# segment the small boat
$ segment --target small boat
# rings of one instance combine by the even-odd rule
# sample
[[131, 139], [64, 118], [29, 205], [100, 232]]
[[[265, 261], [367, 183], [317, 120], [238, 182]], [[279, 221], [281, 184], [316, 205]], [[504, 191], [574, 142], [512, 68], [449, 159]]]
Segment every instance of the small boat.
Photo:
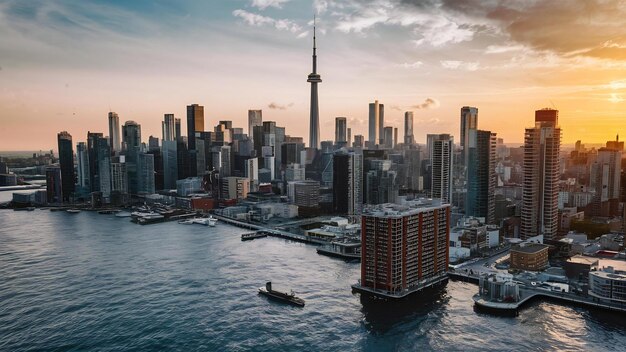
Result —
[[271, 282], [267, 282], [265, 287], [259, 287], [259, 294], [266, 296], [270, 298], [301, 307], [304, 307], [305, 302], [302, 298], [296, 297], [293, 291], [286, 293], [278, 291], [272, 289], [272, 285]]
[[256, 231], [258, 232], [246, 233], [241, 235], [241, 240], [244, 241], [267, 237], [267, 233], [260, 231]]
[[193, 223], [199, 224], [212, 227], [216, 226], [217, 220], [217, 219], [211, 216], [208, 218], [199, 218], [193, 219]]
[[215, 226], [216, 226], [218, 219], [213, 217], [214, 216], [209, 216], [208, 220], [207, 218], [208, 226], [214, 227]]
[[77, 209], [68, 209], [65, 211], [72, 214], [76, 214], [81, 212], [81, 210]]
[[131, 217], [131, 213], [125, 211], [121, 211], [119, 212], [114, 216], [122, 218], [125, 217]]
[[179, 220], [178, 222], [179, 224], [190, 225], [195, 223], [194, 219], [182, 219], [184, 220]]

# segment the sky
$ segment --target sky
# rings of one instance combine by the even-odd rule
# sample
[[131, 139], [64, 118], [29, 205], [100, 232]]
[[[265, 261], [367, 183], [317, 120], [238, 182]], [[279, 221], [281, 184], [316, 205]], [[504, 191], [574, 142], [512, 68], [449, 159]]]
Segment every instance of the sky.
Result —
[[209, 130], [220, 120], [230, 120], [247, 131], [247, 109], [263, 109], [263, 118], [286, 127], [287, 135], [308, 137], [310, 87], [306, 80], [311, 68], [313, 14], [317, 15], [318, 72], [324, 81], [319, 86], [321, 140], [334, 138], [334, 117], [346, 116], [353, 135], [367, 135], [368, 104], [376, 99], [385, 105], [385, 125], [398, 127], [402, 139], [404, 111], [414, 111], [416, 140], [423, 143], [427, 133], [451, 133], [458, 137], [460, 108], [467, 105], [479, 108], [478, 128], [495, 132], [508, 143], [522, 143], [525, 128], [533, 125], [534, 111], [545, 107], [558, 108], [564, 143], [583, 142], [600, 143], [626, 134], [626, 0], [540, 1], [474, 0], [286, 0], [126, 1], [0, 0], [0, 150], [56, 150], [56, 133], [67, 129], [76, 143], [86, 139], [87, 130], [108, 134], [107, 112], [117, 111], [121, 121], [132, 120], [141, 124], [144, 142], [151, 134], [160, 138], [163, 115], [170, 112], [185, 121], [186, 105], [196, 103], [205, 106], [205, 125]]

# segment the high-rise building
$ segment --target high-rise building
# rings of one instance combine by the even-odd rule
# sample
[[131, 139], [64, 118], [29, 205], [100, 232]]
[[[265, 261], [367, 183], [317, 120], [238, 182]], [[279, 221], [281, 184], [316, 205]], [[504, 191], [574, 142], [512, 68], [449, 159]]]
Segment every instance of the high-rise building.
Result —
[[364, 146], [364, 136], [362, 135], [355, 135], [353, 144], [351, 145], [355, 148], [363, 148]]
[[407, 111], [406, 113], [405, 111], [404, 122], [404, 144], [407, 145], [411, 145], [415, 142], [413, 129], [414, 127], [414, 119], [413, 112], [411, 111]]
[[127, 121], [122, 127], [122, 150], [128, 153], [132, 151], [139, 151], [141, 147], [141, 128], [139, 124], [134, 121]]
[[460, 119], [460, 145], [463, 150], [463, 155], [461, 159], [461, 163], [465, 168], [465, 161], [467, 158], [467, 145], [469, 144], [470, 130], [477, 130], [478, 109], [474, 107], [465, 106], [461, 108]]
[[258, 170], [259, 170], [258, 165], [258, 158], [250, 158], [246, 160], [245, 167], [245, 175], [250, 181], [250, 188], [252, 191], [256, 191], [258, 187], [259, 183]]
[[399, 299], [430, 286], [447, 282], [450, 223], [450, 206], [438, 200], [422, 201], [417, 201], [404, 205], [386, 204], [365, 208], [362, 215], [361, 248], [361, 279], [359, 284], [352, 286], [356, 291], [392, 299]]
[[55, 166], [50, 166], [45, 169], [46, 175], [46, 199], [48, 204], [63, 204], [62, 180], [61, 169]]
[[175, 120], [174, 114], [164, 114], [164, 120], [162, 123], [162, 141], [175, 141], [176, 139], [176, 133]]
[[107, 203], [110, 201], [111, 189], [111, 149], [108, 138], [99, 138], [97, 142], [97, 152], [98, 172], [99, 190], [101, 194], [103, 201]]
[[71, 196], [74, 192], [75, 188], [74, 163], [72, 137], [68, 132], [65, 131], [58, 133], [58, 143], [59, 161], [61, 174], [62, 190], [62, 201], [66, 202], [70, 201]]
[[369, 104], [369, 131], [368, 140], [371, 145], [379, 144], [383, 144], [384, 109], [384, 104], [379, 104], [378, 100], [375, 100], [375, 102]]
[[336, 117], [335, 122], [335, 144], [340, 145], [338, 144], [345, 145], [347, 142], [347, 119], [344, 117]]
[[254, 126], [262, 126], [262, 110], [248, 110], [248, 137], [253, 140], [254, 136]]
[[355, 215], [361, 212], [363, 201], [362, 191], [363, 169], [363, 157], [361, 154], [342, 152], [336, 152], [333, 157], [333, 183], [332, 187], [333, 193], [333, 211], [337, 213]]
[[77, 145], [76, 159], [77, 161], [77, 184], [82, 194], [83, 193], [87, 193], [90, 191], [89, 182], [89, 159], [87, 146], [85, 142], [79, 142]]
[[453, 146], [454, 148], [453, 137], [448, 134], [440, 134], [433, 138], [430, 152], [431, 170], [431, 193], [432, 197], [441, 199], [446, 203], [451, 202], [452, 190]]
[[196, 132], [204, 132], [204, 107], [197, 104], [187, 105], [187, 148], [189, 155], [189, 176], [195, 177], [197, 174], [197, 155], [196, 136]]
[[495, 222], [495, 189], [497, 185], [497, 180], [495, 171], [496, 165], [496, 134], [489, 131], [470, 129], [468, 133], [469, 134], [468, 143], [465, 147], [468, 151], [467, 168], [467, 190], [465, 202], [465, 214], [469, 216], [485, 218], [485, 223], [492, 224]]
[[347, 128], [347, 139], [346, 144], [348, 147], [352, 145], [352, 132], [351, 128]]
[[126, 194], [128, 193], [128, 184], [125, 157], [124, 155], [113, 157], [111, 164], [111, 193]]
[[558, 199], [560, 172], [560, 160], [559, 156], [560, 150], [561, 130], [558, 124], [558, 110], [548, 109], [543, 109], [535, 111], [535, 127], [525, 129], [524, 158], [524, 169], [520, 233], [521, 239], [527, 239], [536, 236], [543, 235], [544, 240], [550, 240], [556, 238], [558, 226]]
[[121, 150], [120, 127], [119, 118], [118, 114], [114, 112], [108, 112], [109, 133], [109, 137], [111, 148], [114, 152], [120, 152]]
[[88, 132], [87, 139], [88, 162], [89, 182], [89, 192], [95, 192], [100, 191], [100, 178], [98, 152], [99, 140], [104, 138], [102, 133]]
[[317, 72], [316, 40], [315, 31], [315, 25], [314, 23], [313, 34], [313, 45], [312, 68], [312, 72], [308, 76], [307, 82], [311, 83], [311, 91], [310, 114], [309, 146], [309, 148], [318, 149], [320, 140], [319, 113], [318, 96], [318, 89], [317, 84], [322, 82], [321, 77]]
[[178, 162], [177, 141], [176, 120], [173, 114], [165, 114], [163, 123], [162, 124], [162, 133], [163, 137], [162, 146], [163, 176], [163, 189], [175, 189], [178, 178]]
[[594, 216], [607, 217], [617, 216], [619, 212], [620, 184], [621, 184], [621, 168], [622, 152], [620, 148], [616, 146], [614, 141], [610, 141], [606, 143], [615, 148], [599, 148], [596, 159], [591, 166], [590, 188], [594, 193], [588, 215]]
[[393, 146], [393, 127], [389, 126], [387, 126], [383, 128], [383, 136], [382, 141], [380, 144], [384, 146], [386, 148], [391, 149]]
[[137, 161], [137, 189], [136, 194], [155, 194], [155, 177], [154, 156], [151, 154], [143, 153], [139, 153]]

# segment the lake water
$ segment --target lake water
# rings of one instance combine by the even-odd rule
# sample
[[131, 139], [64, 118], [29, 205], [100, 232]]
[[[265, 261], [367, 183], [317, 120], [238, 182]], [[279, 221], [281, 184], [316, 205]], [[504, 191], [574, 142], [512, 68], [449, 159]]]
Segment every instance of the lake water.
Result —
[[[351, 292], [350, 287], [359, 277], [360, 265], [318, 255], [313, 246], [272, 238], [241, 242], [239, 236], [246, 231], [220, 223], [216, 228], [170, 223], [142, 226], [130, 223], [128, 219], [88, 212], [73, 214], [43, 210], [23, 213], [4, 209], [0, 213], [0, 350], [12, 351], [31, 350], [77, 351], [81, 350], [276, 351], [320, 351], [513, 350], [613, 351], [626, 349], [626, 317], [617, 314], [594, 311], [539, 301], [524, 308], [518, 317], [498, 317], [475, 312], [471, 298], [477, 289], [476, 285], [451, 281], [439, 294], [416, 297], [412, 303], [393, 307], [376, 305]], [[271, 301], [257, 294], [257, 288], [270, 279], [277, 288], [292, 289], [307, 302], [303, 309]]]

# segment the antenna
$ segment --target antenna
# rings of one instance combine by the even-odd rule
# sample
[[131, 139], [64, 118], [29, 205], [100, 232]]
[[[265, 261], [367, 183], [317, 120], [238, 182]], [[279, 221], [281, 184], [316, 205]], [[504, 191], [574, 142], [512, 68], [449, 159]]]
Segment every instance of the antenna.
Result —
[[559, 110], [558, 109], [554, 103], [553, 103], [551, 99], [550, 102], [552, 106], [555, 110]]

